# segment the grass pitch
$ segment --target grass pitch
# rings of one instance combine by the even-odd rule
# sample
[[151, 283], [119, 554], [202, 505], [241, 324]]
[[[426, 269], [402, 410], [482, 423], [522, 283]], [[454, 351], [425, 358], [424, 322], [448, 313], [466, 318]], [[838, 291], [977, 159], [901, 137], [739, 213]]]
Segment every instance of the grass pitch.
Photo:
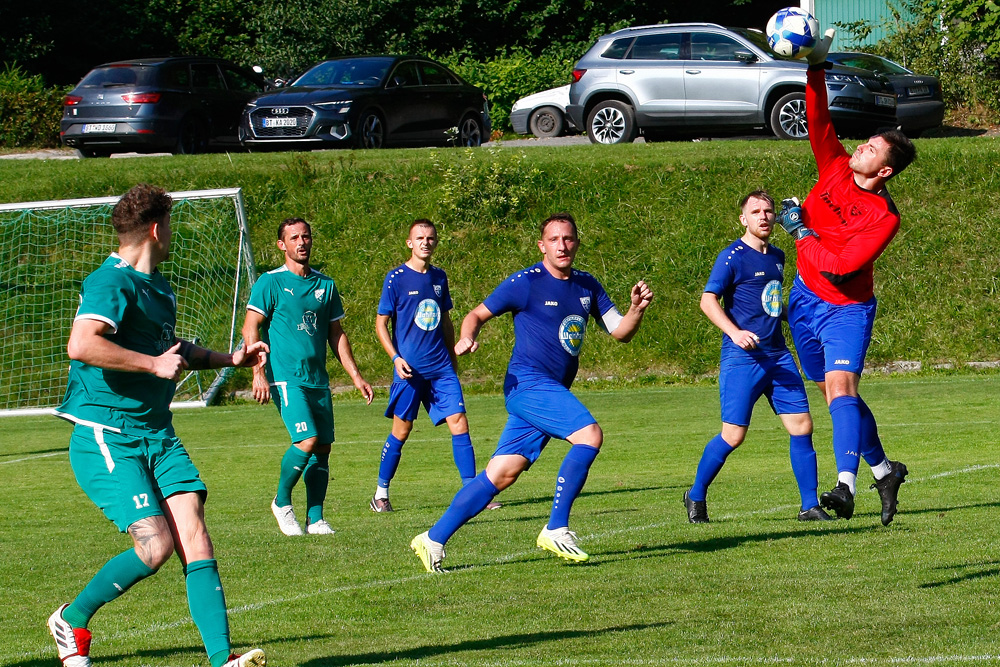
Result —
[[[294, 538], [280, 536], [268, 509], [287, 437], [273, 408], [238, 406], [177, 413], [175, 425], [210, 489], [207, 514], [228, 599], [234, 644], [266, 648], [269, 665], [315, 667], [350, 665], [507, 665], [1000, 664], [997, 617], [1000, 528], [997, 521], [997, 433], [1000, 426], [1000, 375], [866, 379], [864, 395], [878, 417], [887, 452], [910, 467], [895, 523], [883, 529], [868, 469], [863, 464], [855, 518], [822, 525], [797, 523], [798, 496], [788, 461], [787, 437], [764, 403], [759, 405], [747, 440], [709, 490], [710, 525], [688, 525], [681, 502], [705, 443], [718, 429], [717, 387], [705, 385], [580, 393], [605, 428], [606, 442], [571, 518], [591, 562], [571, 565], [536, 549], [533, 540], [548, 517], [555, 475], [567, 446], [554, 441], [537, 464], [499, 498], [505, 507], [476, 518], [447, 544], [446, 575], [428, 575], [406, 545], [440, 515], [459, 486], [446, 428], [433, 429], [422, 416], [405, 450], [391, 496], [397, 513], [375, 516], [366, 505], [374, 489], [380, 446], [389, 426], [380, 406], [345, 400], [336, 404], [337, 434], [327, 515], [337, 535]], [[59, 603], [69, 601], [106, 559], [130, 546], [88, 501], [73, 480], [66, 453], [70, 426], [53, 418], [19, 418], [0, 421], [0, 612], [4, 629], [0, 664], [34, 667], [58, 665], [44, 621]], [[113, 667], [208, 665], [190, 618], [177, 559], [99, 613], [92, 623], [94, 665]], [[473, 439], [481, 466], [491, 452], [506, 415], [500, 397], [476, 396], [468, 400]], [[815, 410], [821, 491], [833, 485], [835, 476], [827, 412]], [[303, 515], [301, 487], [296, 504]]]

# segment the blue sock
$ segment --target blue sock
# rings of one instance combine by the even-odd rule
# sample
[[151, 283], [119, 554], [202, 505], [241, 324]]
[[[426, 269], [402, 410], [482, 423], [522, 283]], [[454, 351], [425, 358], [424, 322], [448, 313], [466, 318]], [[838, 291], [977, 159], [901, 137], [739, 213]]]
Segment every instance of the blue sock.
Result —
[[861, 428], [861, 416], [858, 397], [850, 396], [842, 396], [833, 400], [830, 404], [829, 409], [832, 421], [833, 433], [833, 446], [838, 472], [849, 472], [857, 475], [860, 461], [859, 452]]
[[487, 477], [485, 469], [470, 483], [462, 488], [455, 496], [449, 507], [444, 514], [429, 531], [430, 540], [444, 544], [464, 524], [484, 510], [486, 505], [500, 492]]
[[391, 434], [387, 438], [382, 450], [378, 479], [378, 486], [384, 488], [388, 488], [391, 481], [395, 474], [399, 464], [401, 456], [401, 450], [404, 443]]
[[858, 399], [861, 419], [861, 431], [860, 452], [869, 466], [876, 466], [884, 462], [887, 458], [878, 434], [877, 424], [873, 414], [863, 399], [859, 395]]
[[476, 467], [475, 456], [470, 434], [466, 433], [452, 436], [453, 457], [464, 486], [468, 484], [476, 477]]
[[695, 480], [689, 492], [689, 499], [696, 501], [706, 501], [707, 491], [709, 486], [721, 470], [727, 458], [734, 450], [722, 437], [720, 432], [707, 443], [697, 468]]
[[306, 491], [307, 517], [309, 523], [315, 523], [323, 519], [323, 507], [327, 493], [330, 475], [329, 470], [329, 452], [325, 453], [316, 453], [312, 454], [302, 476]]
[[573, 503], [585, 484], [590, 468], [600, 450], [589, 445], [573, 444], [561, 465], [558, 473], [556, 489], [550, 518], [547, 526], [549, 530], [568, 526], [569, 514]]
[[817, 489], [818, 485], [817, 459], [811, 435], [792, 436], [790, 438], [790, 456], [792, 469], [798, 486], [801, 499], [801, 510], [807, 510], [818, 505]]

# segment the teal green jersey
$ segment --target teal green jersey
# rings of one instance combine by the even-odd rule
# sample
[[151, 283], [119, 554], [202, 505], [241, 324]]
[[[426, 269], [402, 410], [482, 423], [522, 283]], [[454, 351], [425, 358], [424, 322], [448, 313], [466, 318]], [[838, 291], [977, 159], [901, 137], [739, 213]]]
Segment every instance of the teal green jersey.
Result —
[[247, 308], [262, 315], [265, 319], [262, 329], [262, 338], [270, 348], [267, 371], [270, 383], [285, 382], [317, 387], [330, 385], [326, 365], [326, 353], [330, 323], [344, 317], [342, 302], [333, 279], [313, 270], [305, 277], [300, 277], [283, 266], [261, 276], [253, 286]]
[[[80, 295], [80, 305], [74, 320], [89, 319], [106, 323], [112, 328], [105, 338], [124, 348], [157, 357], [175, 344], [176, 298], [165, 278], [158, 270], [149, 275], [138, 271], [115, 252], [101, 266], [84, 280]], [[126, 433], [147, 432], [172, 432], [169, 405], [175, 391], [175, 382], [146, 373], [128, 372], [104, 369], [73, 360], [70, 365], [69, 381], [63, 403], [56, 411], [59, 416], [84, 425], [98, 425]]]

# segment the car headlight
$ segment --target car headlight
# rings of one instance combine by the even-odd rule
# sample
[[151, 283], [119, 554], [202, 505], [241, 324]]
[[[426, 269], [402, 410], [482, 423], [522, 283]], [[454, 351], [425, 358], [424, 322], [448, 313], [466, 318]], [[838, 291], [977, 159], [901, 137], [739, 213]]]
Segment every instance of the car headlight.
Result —
[[853, 75], [833, 73], [828, 73], [826, 77], [827, 81], [844, 84], [852, 84], [850, 83], [860, 84], [861, 82], [859, 78]]
[[314, 106], [321, 107], [343, 107], [348, 108], [351, 104], [353, 100], [340, 100], [338, 101], [330, 101], [314, 103]]

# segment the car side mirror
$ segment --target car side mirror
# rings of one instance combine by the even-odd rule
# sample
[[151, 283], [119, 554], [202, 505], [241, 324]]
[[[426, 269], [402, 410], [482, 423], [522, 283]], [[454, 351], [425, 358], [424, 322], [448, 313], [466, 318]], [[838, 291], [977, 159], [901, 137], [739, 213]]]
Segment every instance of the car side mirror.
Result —
[[758, 60], [757, 56], [750, 52], [742, 50], [733, 51], [733, 55], [736, 60], [747, 63], [752, 63]]

